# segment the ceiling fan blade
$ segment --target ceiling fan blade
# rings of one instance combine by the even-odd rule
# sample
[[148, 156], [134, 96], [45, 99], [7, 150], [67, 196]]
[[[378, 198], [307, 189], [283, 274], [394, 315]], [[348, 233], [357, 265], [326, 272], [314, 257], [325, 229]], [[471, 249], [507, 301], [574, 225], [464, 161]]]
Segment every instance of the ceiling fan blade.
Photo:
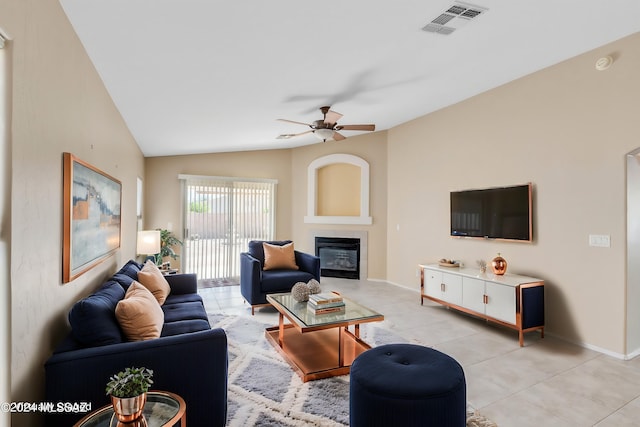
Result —
[[291, 123], [303, 125], [311, 127], [311, 125], [310, 124], [301, 122], [295, 121], [284, 119], [278, 119], [276, 120], [281, 121]]
[[308, 130], [310, 131], [307, 131], [295, 134], [282, 134], [276, 137], [276, 139], [288, 139], [292, 138], [306, 134], [313, 132], [313, 130]]
[[340, 141], [346, 139], [346, 137], [341, 134], [335, 131], [333, 137], [334, 141]]
[[324, 120], [324, 123], [329, 124], [335, 124], [343, 115], [334, 111], [330, 110], [326, 113]]
[[354, 125], [342, 125], [336, 126], [336, 129], [341, 130], [348, 130], [367, 131], [374, 131], [375, 129], [375, 125], [373, 124], [356, 124]]

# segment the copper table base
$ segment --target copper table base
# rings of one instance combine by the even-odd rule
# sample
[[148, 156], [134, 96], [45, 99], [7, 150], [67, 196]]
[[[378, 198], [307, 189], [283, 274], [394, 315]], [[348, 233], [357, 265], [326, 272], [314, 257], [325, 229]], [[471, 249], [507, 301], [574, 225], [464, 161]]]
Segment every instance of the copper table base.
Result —
[[[382, 321], [384, 316], [345, 298], [345, 313], [334, 315], [314, 315], [307, 312], [306, 303], [298, 303], [292, 300], [289, 294], [274, 294], [267, 297], [268, 301], [279, 311], [279, 326], [266, 328], [265, 334], [268, 340], [280, 353], [301, 378], [305, 382], [318, 379], [349, 374], [352, 361], [359, 355], [372, 347], [360, 338], [360, 327], [362, 323]], [[289, 323], [285, 323], [285, 317]]]

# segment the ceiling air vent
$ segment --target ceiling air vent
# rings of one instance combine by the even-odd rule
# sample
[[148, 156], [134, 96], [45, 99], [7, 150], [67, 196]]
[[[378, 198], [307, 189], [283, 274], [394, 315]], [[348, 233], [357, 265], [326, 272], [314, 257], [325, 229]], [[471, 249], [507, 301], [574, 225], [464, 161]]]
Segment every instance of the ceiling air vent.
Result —
[[488, 10], [487, 8], [482, 7], [461, 2], [455, 2], [455, 3], [425, 26], [421, 29], [427, 32], [437, 33], [447, 35], [452, 33]]

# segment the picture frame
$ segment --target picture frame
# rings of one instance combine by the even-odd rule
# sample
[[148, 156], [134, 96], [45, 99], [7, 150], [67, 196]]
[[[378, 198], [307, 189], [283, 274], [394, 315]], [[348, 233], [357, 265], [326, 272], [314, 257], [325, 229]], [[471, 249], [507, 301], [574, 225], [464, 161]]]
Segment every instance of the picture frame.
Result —
[[64, 152], [63, 157], [63, 272], [62, 283], [68, 283], [97, 265], [113, 254], [121, 246], [121, 213], [122, 185], [120, 181], [70, 153]]

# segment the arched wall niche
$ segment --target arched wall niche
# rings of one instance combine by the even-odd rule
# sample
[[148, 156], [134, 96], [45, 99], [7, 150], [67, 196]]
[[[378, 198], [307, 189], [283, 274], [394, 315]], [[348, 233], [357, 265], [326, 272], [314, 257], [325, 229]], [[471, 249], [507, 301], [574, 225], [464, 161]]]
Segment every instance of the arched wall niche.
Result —
[[[370, 182], [368, 162], [361, 158], [353, 155], [345, 154], [331, 154], [317, 159], [310, 163], [308, 167], [307, 215], [304, 219], [305, 223], [336, 224], [360, 224], [368, 225], [372, 224], [372, 219], [369, 208], [369, 186]], [[360, 169], [360, 206], [359, 215], [355, 216], [338, 216], [318, 215], [317, 202], [318, 204], [318, 170], [326, 166], [334, 164], [344, 164], [344, 163], [356, 166]]]

